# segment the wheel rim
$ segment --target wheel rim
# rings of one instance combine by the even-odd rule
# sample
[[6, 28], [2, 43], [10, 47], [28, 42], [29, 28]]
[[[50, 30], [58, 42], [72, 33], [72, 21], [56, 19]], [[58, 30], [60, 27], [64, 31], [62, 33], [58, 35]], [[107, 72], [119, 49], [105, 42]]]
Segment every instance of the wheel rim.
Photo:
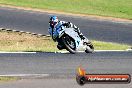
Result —
[[72, 38], [66, 37], [65, 36], [66, 43], [71, 47], [69, 48], [75, 49], [75, 44], [73, 40], [70, 39]]

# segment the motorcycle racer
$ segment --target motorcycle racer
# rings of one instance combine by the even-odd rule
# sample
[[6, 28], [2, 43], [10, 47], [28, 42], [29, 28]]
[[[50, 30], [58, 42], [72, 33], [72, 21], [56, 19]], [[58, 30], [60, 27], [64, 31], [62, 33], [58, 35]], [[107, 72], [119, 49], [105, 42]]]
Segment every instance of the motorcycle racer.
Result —
[[[75, 30], [74, 31], [78, 33], [79, 37], [83, 40], [87, 39], [85, 40], [88, 41], [88, 39], [82, 34], [77, 26], [70, 22], [63, 21], [59, 21], [57, 16], [52, 16], [50, 17], [49, 26], [49, 30], [48, 28], [49, 34], [53, 37], [51, 38], [55, 41], [57, 41], [57, 36], [60, 30], [63, 29], [65, 28], [63, 27], [70, 28], [74, 28]], [[59, 41], [57, 47], [57, 48], [61, 50], [62, 48], [63, 50], [63, 47], [60, 43], [59, 45]]]

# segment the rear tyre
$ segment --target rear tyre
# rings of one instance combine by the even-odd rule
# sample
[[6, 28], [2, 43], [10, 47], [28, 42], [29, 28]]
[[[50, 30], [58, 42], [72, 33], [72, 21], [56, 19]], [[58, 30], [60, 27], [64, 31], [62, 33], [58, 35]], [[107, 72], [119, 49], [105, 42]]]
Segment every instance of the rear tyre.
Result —
[[87, 43], [87, 47], [85, 51], [87, 53], [93, 53], [94, 51], [94, 45], [93, 47], [92, 43], [88, 44]]
[[73, 54], [77, 53], [76, 52], [76, 45], [74, 39], [67, 35], [65, 36], [64, 37], [63, 35], [62, 40], [65, 46], [66, 50]]

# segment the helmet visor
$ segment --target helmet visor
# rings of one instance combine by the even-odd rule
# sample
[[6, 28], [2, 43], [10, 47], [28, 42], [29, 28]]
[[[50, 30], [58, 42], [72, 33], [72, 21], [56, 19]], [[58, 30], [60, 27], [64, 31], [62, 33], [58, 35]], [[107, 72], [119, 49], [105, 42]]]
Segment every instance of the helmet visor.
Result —
[[51, 27], [54, 27], [57, 23], [58, 22], [50, 21], [49, 23]]

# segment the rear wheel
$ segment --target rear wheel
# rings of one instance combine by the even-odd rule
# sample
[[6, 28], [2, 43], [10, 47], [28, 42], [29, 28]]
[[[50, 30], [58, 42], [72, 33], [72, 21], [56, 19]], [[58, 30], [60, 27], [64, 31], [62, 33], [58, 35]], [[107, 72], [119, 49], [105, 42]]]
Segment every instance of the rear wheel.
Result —
[[68, 50], [70, 53], [75, 54], [76, 52], [76, 45], [74, 39], [67, 35], [63, 37], [62, 36], [62, 40], [65, 46], [66, 50]]
[[88, 44], [87, 43], [87, 47], [85, 51], [87, 53], [93, 53], [94, 49], [94, 45], [93, 47], [92, 43]]

